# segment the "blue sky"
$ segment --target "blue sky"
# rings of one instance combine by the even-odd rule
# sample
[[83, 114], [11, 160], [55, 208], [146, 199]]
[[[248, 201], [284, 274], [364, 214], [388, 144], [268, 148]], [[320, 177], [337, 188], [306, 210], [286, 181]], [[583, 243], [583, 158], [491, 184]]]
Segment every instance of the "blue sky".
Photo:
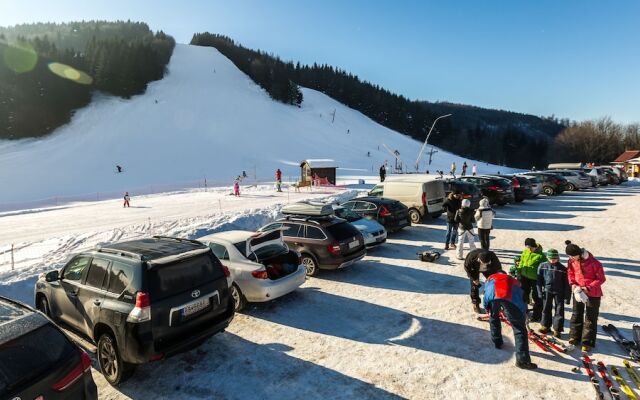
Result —
[[285, 0], [173, 1], [111, 0], [107, 1], [45, 0], [0, 0], [0, 25], [39, 21], [66, 21], [84, 19], [129, 19], [147, 21], [154, 30], [162, 29], [181, 42], [188, 42], [194, 32], [206, 31], [228, 35], [245, 46], [265, 50], [288, 60], [325, 63], [340, 67], [393, 91], [413, 99], [449, 101], [547, 116], [553, 115], [579, 120], [608, 115], [620, 122], [640, 122], [640, 0], [623, 0], [608, 2], [591, 0], [537, 1], [391, 1]]

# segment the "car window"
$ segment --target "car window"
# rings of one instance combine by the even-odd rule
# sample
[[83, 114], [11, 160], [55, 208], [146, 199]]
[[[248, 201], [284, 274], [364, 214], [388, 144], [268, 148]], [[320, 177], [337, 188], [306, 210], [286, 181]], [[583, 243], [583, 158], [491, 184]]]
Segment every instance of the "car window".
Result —
[[306, 226], [306, 233], [305, 237], [311, 239], [316, 239], [323, 240], [326, 238], [323, 232], [318, 228], [310, 226]]
[[281, 223], [273, 223], [271, 224], [264, 226], [266, 227], [261, 228], [261, 231], [266, 231], [274, 229], [278, 229], [282, 227], [284, 225]]
[[91, 265], [87, 274], [85, 284], [97, 288], [102, 288], [109, 265], [109, 261], [96, 258], [93, 258]]
[[296, 224], [288, 223], [284, 223], [282, 227], [286, 228], [283, 232], [283, 236], [288, 237], [303, 237], [304, 235], [304, 227], [305, 226]]
[[365, 204], [366, 208], [364, 209], [369, 210], [376, 210], [377, 208], [377, 206], [373, 203], [366, 202]]
[[368, 203], [360, 201], [356, 201], [358, 202], [355, 202], [355, 205], [353, 209], [355, 211], [362, 211], [367, 210], [367, 205]]
[[112, 266], [109, 274], [109, 278], [108, 291], [112, 293], [120, 295], [124, 291], [131, 281], [132, 277], [132, 273], [131, 269], [128, 265], [118, 262], [114, 262]]
[[75, 258], [65, 267], [63, 275], [63, 279], [68, 280], [76, 281], [80, 281], [82, 277], [84, 271], [89, 264], [91, 258], [84, 256], [79, 256]]
[[351, 201], [349, 202], [343, 203], [342, 205], [345, 209], [352, 210], [355, 208], [355, 204], [356, 202]]
[[[217, 243], [209, 242], [209, 246], [214, 254], [221, 260], [228, 260], [229, 258], [228, 252], [225, 246], [222, 245]], [[243, 243], [246, 247], [246, 242], [242, 242]], [[241, 252], [244, 253], [244, 250]]]
[[383, 196], [384, 188], [384, 186], [380, 185], [376, 185], [369, 193], [370, 196]]

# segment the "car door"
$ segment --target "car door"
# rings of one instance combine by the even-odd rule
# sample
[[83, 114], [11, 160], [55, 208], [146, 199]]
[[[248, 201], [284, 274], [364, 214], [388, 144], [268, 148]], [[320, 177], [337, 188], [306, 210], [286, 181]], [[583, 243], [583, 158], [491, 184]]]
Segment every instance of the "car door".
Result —
[[84, 279], [83, 284], [78, 286], [77, 300], [78, 304], [77, 308], [80, 314], [81, 319], [78, 323], [84, 333], [91, 336], [95, 324], [99, 321], [106, 290], [106, 279], [110, 261], [94, 257], [91, 261]]
[[285, 242], [289, 245], [289, 247], [299, 252], [303, 252], [309, 241], [305, 237], [305, 224], [287, 223], [283, 223], [283, 238]]
[[230, 258], [229, 251], [223, 243], [214, 241], [209, 241], [207, 245], [221, 262], [224, 265], [229, 269], [231, 277], [232, 282], [237, 280], [241, 273], [241, 271], [238, 267], [236, 260], [231, 260]]
[[59, 319], [78, 329], [82, 329], [83, 325], [79, 324], [82, 319], [81, 313], [78, 310], [78, 293], [79, 287], [84, 279], [87, 268], [90, 265], [92, 257], [80, 255], [75, 257], [63, 268], [60, 281], [52, 292], [52, 310], [57, 310], [57, 315]]

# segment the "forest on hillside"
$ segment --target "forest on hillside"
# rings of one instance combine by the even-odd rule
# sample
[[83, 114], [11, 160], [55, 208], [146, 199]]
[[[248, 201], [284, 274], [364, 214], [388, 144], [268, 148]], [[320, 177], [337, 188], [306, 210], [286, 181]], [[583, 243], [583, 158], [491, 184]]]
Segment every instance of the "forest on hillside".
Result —
[[447, 103], [434, 103], [410, 100], [403, 96], [395, 94], [377, 85], [362, 80], [356, 75], [332, 66], [315, 64], [311, 65], [282, 61], [277, 56], [243, 47], [226, 36], [208, 33], [193, 34], [191, 44], [214, 47], [233, 62], [241, 70], [249, 76], [274, 99], [294, 106], [302, 104], [303, 98], [298, 86], [317, 90], [358, 111], [384, 126], [423, 141], [433, 121], [440, 115], [452, 113], [452, 117], [440, 120], [430, 139], [430, 143], [461, 156], [514, 167], [529, 168], [535, 165], [540, 168], [547, 165], [548, 146], [562, 129], [564, 121], [499, 110], [493, 110], [470, 106]]
[[16, 139], [43, 136], [69, 121], [74, 111], [88, 105], [95, 90], [126, 98], [143, 93], [148, 83], [163, 77], [175, 44], [174, 39], [161, 31], [154, 33], [146, 23], [126, 21], [109, 22], [105, 21], [85, 21], [59, 24], [53, 23], [24, 24], [11, 27], [0, 27], [0, 139]]

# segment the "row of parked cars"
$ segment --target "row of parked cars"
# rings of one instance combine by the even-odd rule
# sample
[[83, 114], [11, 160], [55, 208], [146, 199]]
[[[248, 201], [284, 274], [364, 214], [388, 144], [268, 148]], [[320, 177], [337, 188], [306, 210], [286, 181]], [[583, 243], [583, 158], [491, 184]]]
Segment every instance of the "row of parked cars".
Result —
[[295, 203], [283, 208], [282, 217], [255, 232], [243, 231], [219, 232], [193, 240], [160, 236], [106, 245], [73, 256], [63, 267], [40, 276], [35, 285], [35, 304], [39, 312], [23, 304], [4, 298], [0, 299], [0, 398], [55, 398], [97, 399], [97, 390], [90, 373], [91, 361], [86, 352], [69, 340], [69, 332], [86, 347], [93, 345], [101, 372], [109, 383], [116, 385], [132, 375], [137, 365], [163, 359], [197, 346], [213, 335], [226, 329], [236, 313], [251, 302], [269, 301], [296, 290], [308, 276], [317, 275], [321, 269], [343, 269], [362, 259], [367, 250], [385, 244], [388, 234], [424, 220], [441, 216], [446, 193], [459, 191], [476, 206], [482, 195], [497, 204], [521, 201], [541, 194], [554, 195], [566, 190], [577, 190], [594, 184], [590, 177], [585, 181], [583, 171], [571, 171], [566, 169], [510, 175], [482, 175], [443, 180], [429, 175], [414, 175], [391, 177], [371, 190], [367, 196], [356, 198], [339, 205], [309, 202]]

